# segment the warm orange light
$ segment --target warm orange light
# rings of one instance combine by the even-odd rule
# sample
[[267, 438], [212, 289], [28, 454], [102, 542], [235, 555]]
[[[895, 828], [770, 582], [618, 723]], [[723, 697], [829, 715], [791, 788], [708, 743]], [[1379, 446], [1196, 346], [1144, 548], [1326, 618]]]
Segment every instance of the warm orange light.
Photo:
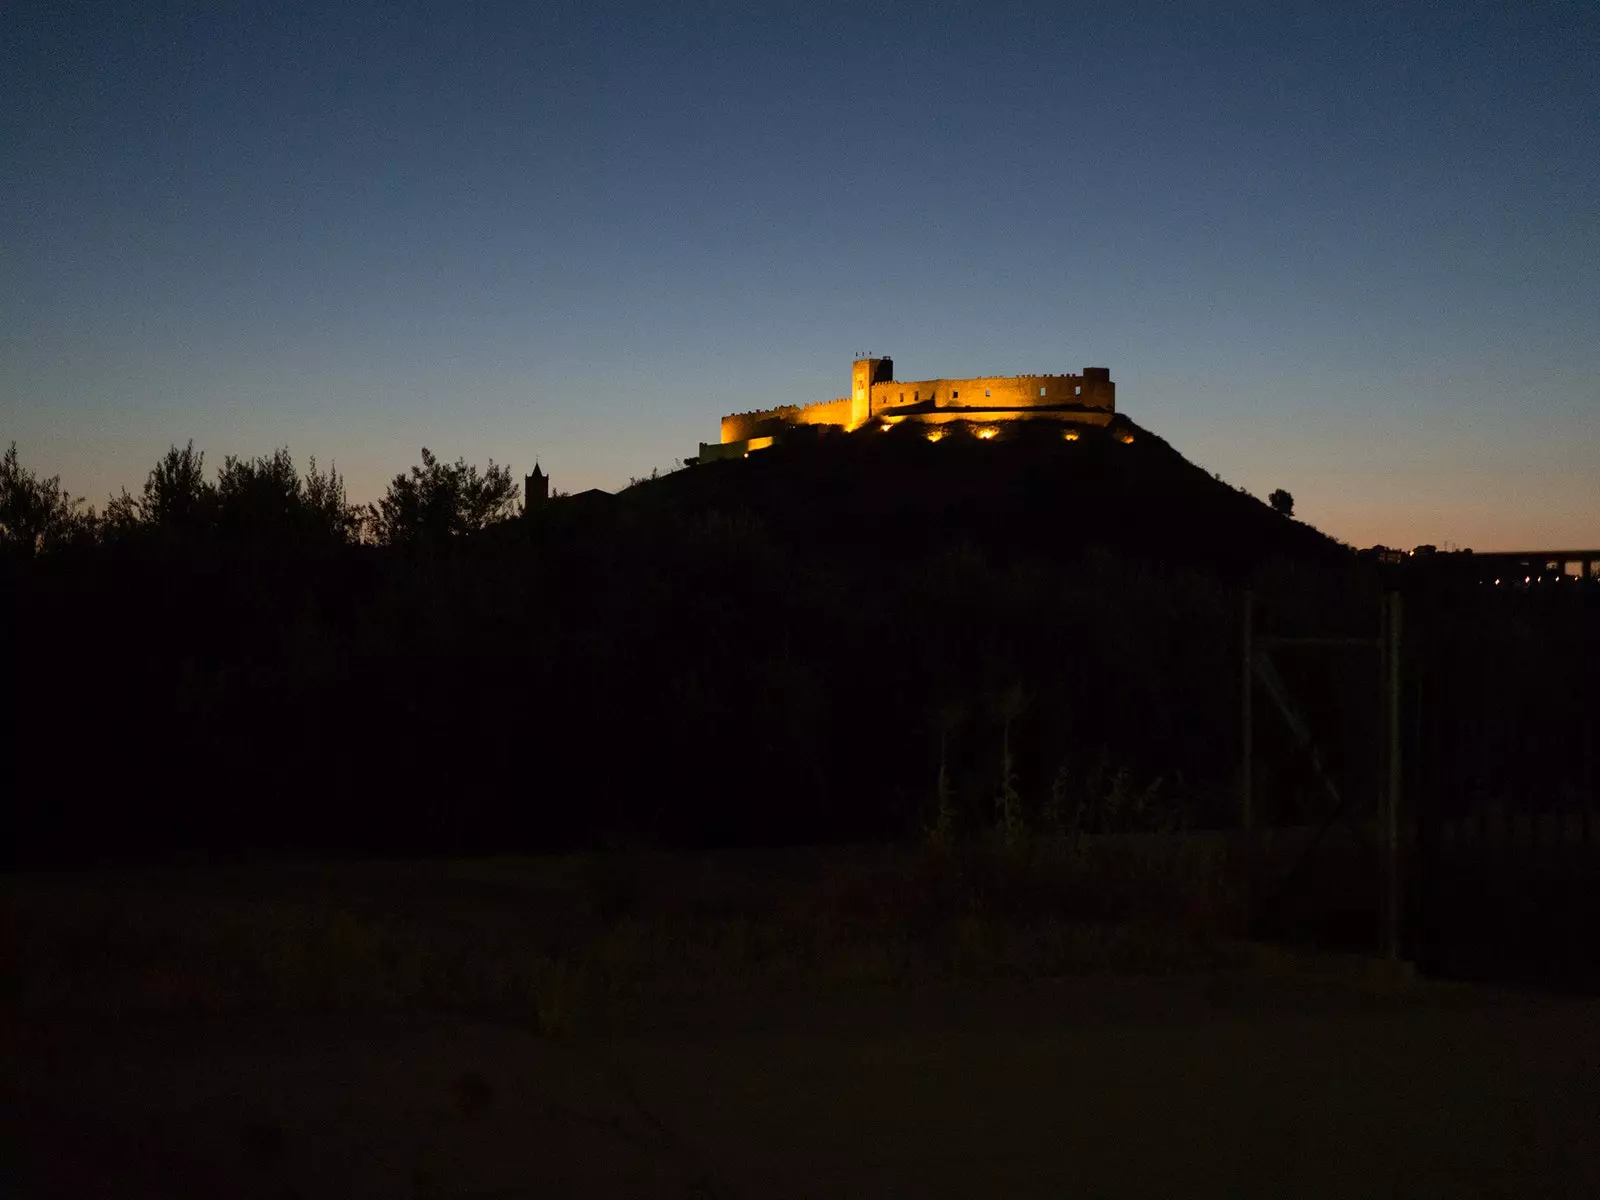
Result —
[[928, 441], [933, 442], [938, 442], [944, 436], [944, 432], [940, 430], [931, 430], [926, 435]]
[[1124, 444], [1132, 444], [1135, 440], [1133, 435], [1131, 433], [1124, 431], [1118, 435], [1118, 440]]
[[1079, 431], [1070, 429], [1064, 432], [1064, 440], [1069, 441], [1076, 441], [1080, 439]]
[[892, 428], [891, 424], [886, 423], [880, 426], [882, 432], [888, 432]]
[[992, 427], [986, 427], [976, 431], [977, 437], [983, 440], [988, 440], [994, 438], [998, 431]]

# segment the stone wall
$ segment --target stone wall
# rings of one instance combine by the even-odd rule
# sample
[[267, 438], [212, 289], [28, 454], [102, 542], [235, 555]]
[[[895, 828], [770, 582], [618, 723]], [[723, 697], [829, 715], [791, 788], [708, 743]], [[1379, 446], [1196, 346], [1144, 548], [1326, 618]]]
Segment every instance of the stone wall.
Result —
[[1031, 410], [1080, 405], [1107, 415], [1098, 421], [1085, 414], [1059, 416], [1054, 419], [1103, 424], [1115, 410], [1115, 387], [1107, 368], [1085, 368], [1081, 374], [1035, 375], [901, 381], [892, 380], [893, 361], [887, 358], [859, 359], [852, 366], [852, 395], [846, 398], [724, 416], [721, 425], [722, 443], [742, 442], [751, 438], [775, 435], [794, 425], [834, 425], [854, 430], [875, 417], [891, 415], [897, 410], [930, 403], [937, 409], [990, 409], [970, 419], [1004, 420], [1008, 411], [1020, 416]]
[[803, 406], [784, 406], [774, 409], [727, 415], [721, 420], [721, 440], [727, 443], [780, 432], [784, 425], [850, 425], [851, 401], [845, 397]]
[[1022, 409], [1069, 404], [1078, 404], [1114, 412], [1114, 386], [1107, 373], [1098, 378], [1090, 367], [1084, 374], [893, 381], [872, 385], [870, 415], [932, 400], [936, 407], [972, 407]]

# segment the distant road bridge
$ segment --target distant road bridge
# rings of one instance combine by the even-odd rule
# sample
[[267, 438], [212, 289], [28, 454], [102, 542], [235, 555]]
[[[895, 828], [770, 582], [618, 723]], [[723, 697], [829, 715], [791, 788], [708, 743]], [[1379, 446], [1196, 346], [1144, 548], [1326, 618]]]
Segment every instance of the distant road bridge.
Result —
[[1460, 566], [1468, 566], [1479, 583], [1498, 586], [1521, 586], [1526, 587], [1579, 582], [1600, 583], [1600, 549], [1557, 549], [1507, 552], [1474, 553], [1469, 556], [1453, 556]]
[[1573, 583], [1600, 584], [1600, 549], [1562, 549], [1480, 552], [1466, 550], [1441, 552], [1430, 546], [1420, 546], [1409, 552], [1379, 545], [1360, 552], [1361, 556], [1391, 570], [1417, 571], [1448, 577], [1455, 581], [1495, 586], [1524, 588]]

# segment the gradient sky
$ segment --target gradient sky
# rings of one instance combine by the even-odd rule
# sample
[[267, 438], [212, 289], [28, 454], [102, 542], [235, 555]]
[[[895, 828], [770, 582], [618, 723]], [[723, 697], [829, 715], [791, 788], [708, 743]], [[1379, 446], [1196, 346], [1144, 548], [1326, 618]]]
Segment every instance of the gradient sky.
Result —
[[370, 499], [426, 445], [444, 456], [547, 468], [559, 488], [615, 488], [716, 438], [721, 413], [844, 395], [853, 351], [891, 354], [901, 379], [1111, 369], [1121, 409], [1208, 469], [1259, 494], [1287, 486], [1304, 518], [1353, 545], [1439, 543], [1494, 549], [1600, 545], [1600, 4], [1573, 3], [1065, 4], [467, 3], [99, 2], [0, 5], [0, 443], [16, 439], [24, 462], [96, 503], [141, 479], [168, 444], [193, 438], [211, 462], [283, 446], [342, 468], [354, 499]]

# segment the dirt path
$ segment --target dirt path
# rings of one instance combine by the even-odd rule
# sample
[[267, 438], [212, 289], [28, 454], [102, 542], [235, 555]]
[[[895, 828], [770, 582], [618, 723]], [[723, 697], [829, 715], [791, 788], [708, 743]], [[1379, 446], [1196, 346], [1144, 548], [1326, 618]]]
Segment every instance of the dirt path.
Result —
[[117, 1026], [13, 1021], [7, 1029], [4, 1125], [13, 1132], [0, 1190], [14, 1196], [722, 1196], [1583, 1196], [1600, 1195], [1600, 1001], [1427, 984], [1386, 992], [1316, 980], [1215, 977], [1074, 984], [962, 984], [905, 992], [858, 990], [772, 1002], [659, 1009], [625, 1036], [551, 1040], [508, 1025], [438, 1018], [239, 1018]]

